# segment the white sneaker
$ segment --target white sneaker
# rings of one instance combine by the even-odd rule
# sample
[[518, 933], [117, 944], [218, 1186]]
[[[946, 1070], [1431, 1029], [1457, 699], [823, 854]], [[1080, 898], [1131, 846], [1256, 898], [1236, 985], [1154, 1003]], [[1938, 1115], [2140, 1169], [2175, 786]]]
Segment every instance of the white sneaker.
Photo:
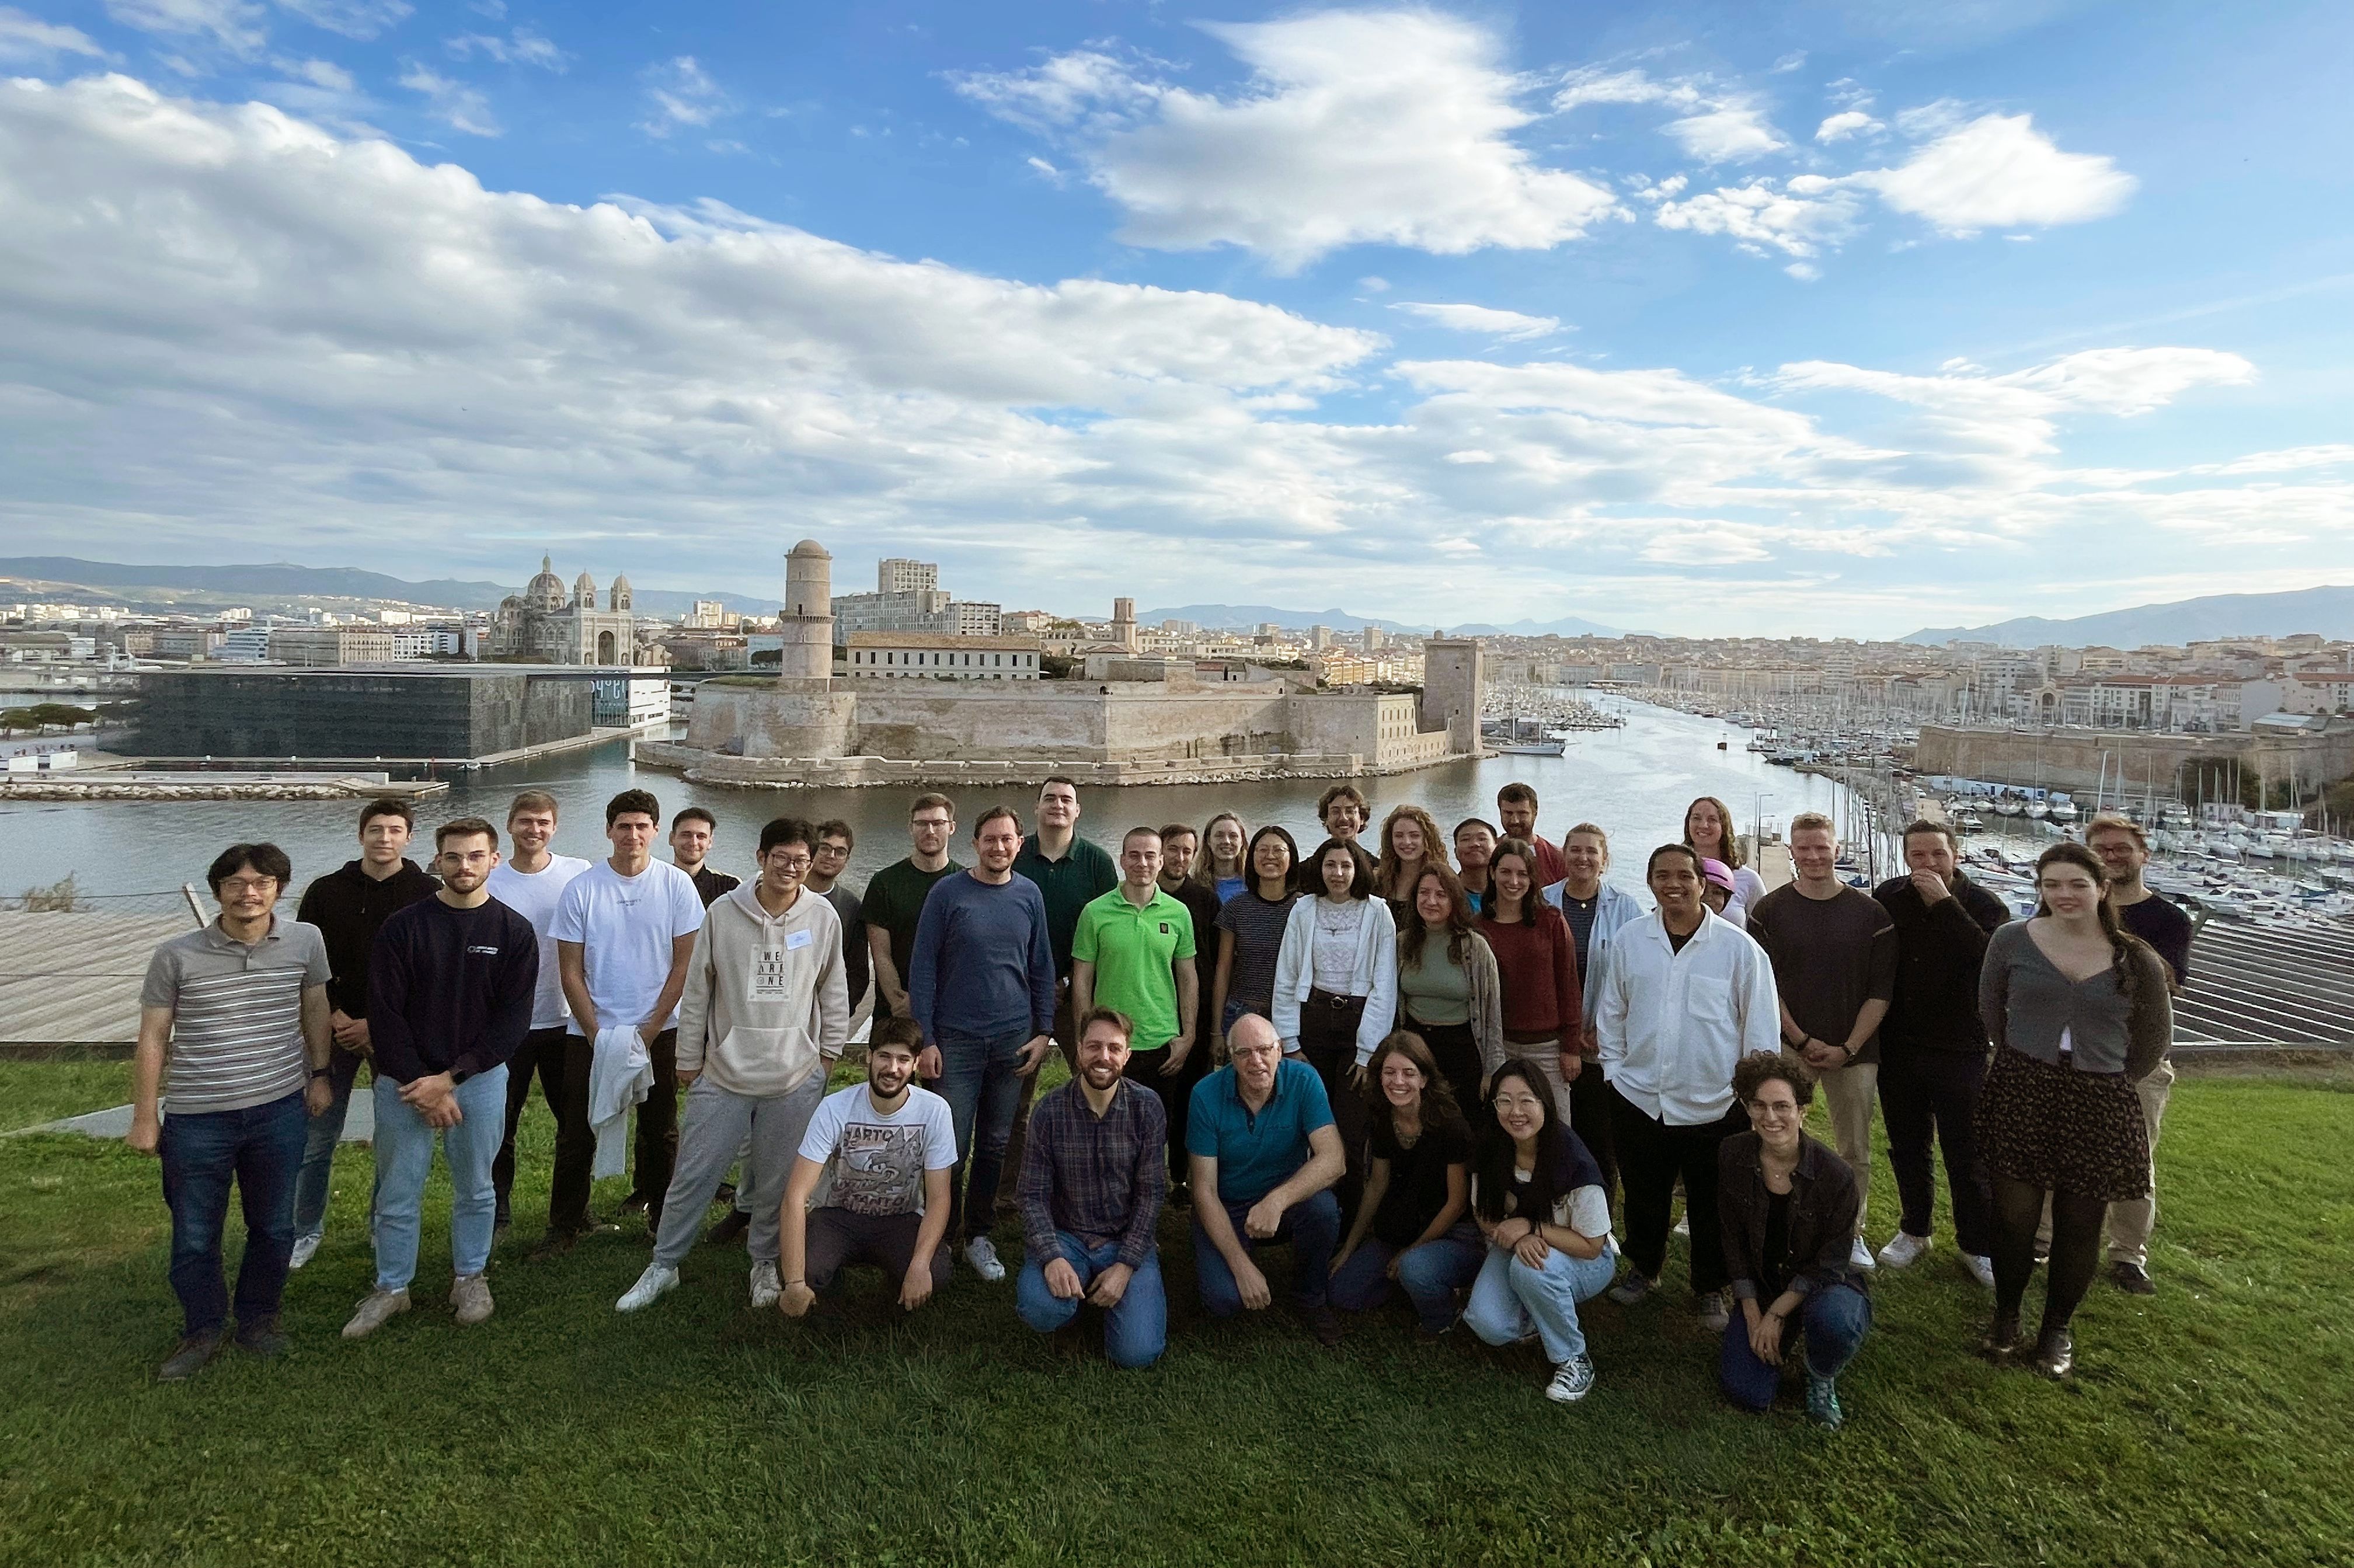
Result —
[[455, 1319], [461, 1326], [474, 1326], [485, 1321], [493, 1314], [494, 1303], [484, 1275], [479, 1273], [454, 1278], [449, 1302], [455, 1310]]
[[375, 1332], [393, 1317], [410, 1310], [411, 1300], [408, 1289], [388, 1290], [376, 1288], [358, 1305], [354, 1315], [342, 1330], [342, 1337], [347, 1340], [362, 1339]]
[[1720, 1290], [1700, 1294], [1697, 1303], [1698, 1315], [1704, 1327], [1712, 1333], [1723, 1333], [1730, 1320], [1730, 1309], [1725, 1291]]
[[968, 1262], [983, 1281], [991, 1283], [1002, 1282], [1006, 1277], [1006, 1271], [997, 1254], [991, 1240], [986, 1236], [978, 1236], [970, 1239], [963, 1252]]
[[321, 1233], [311, 1233], [297, 1237], [292, 1247], [289, 1262], [290, 1272], [300, 1270], [314, 1256], [323, 1240]]
[[1677, 1236], [1688, 1238], [1691, 1234], [1690, 1228], [1689, 1216], [1685, 1215], [1678, 1218], [1671, 1229], [1671, 1234]]
[[650, 1306], [662, 1296], [677, 1287], [681, 1280], [677, 1269], [655, 1264], [649, 1266], [635, 1283], [616, 1303], [616, 1311], [623, 1313], [636, 1312]]
[[1901, 1269], [1915, 1262], [1932, 1249], [1932, 1239], [1925, 1236], [1916, 1236], [1900, 1230], [1899, 1234], [1877, 1254], [1879, 1264], [1892, 1269]]
[[1990, 1256], [1983, 1255], [1965, 1255], [1963, 1260], [1966, 1270], [1983, 1287], [1990, 1289], [1995, 1287], [1995, 1277]]
[[1561, 1403], [1574, 1403], [1584, 1398], [1595, 1384], [1596, 1372], [1589, 1357], [1580, 1354], [1558, 1366], [1545, 1391], [1547, 1399]]
[[750, 1306], [756, 1310], [765, 1310], [776, 1308], [780, 1300], [781, 1289], [778, 1264], [773, 1261], [762, 1261], [752, 1264], [749, 1277]]
[[1869, 1245], [1859, 1235], [1852, 1244], [1850, 1254], [1850, 1266], [1860, 1269], [1868, 1270], [1877, 1269], [1877, 1261]]

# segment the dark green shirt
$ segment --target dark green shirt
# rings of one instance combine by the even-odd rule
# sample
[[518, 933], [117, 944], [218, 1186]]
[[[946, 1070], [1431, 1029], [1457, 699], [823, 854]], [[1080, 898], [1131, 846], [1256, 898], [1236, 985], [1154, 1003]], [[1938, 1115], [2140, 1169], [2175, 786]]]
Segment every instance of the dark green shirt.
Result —
[[1080, 913], [1089, 902], [1118, 886], [1119, 874], [1112, 856], [1094, 843], [1075, 836], [1066, 853], [1060, 859], [1049, 860], [1038, 852], [1034, 836], [1026, 841], [1012, 869], [1038, 886], [1046, 908], [1049, 940], [1057, 980], [1066, 979], [1070, 971], [1074, 937]]
[[893, 963], [902, 989], [908, 985], [915, 937], [925, 902], [936, 882], [965, 868], [950, 857], [939, 871], [928, 873], [917, 869], [908, 858], [875, 872], [862, 897], [863, 913], [869, 927], [881, 926], [888, 932]]

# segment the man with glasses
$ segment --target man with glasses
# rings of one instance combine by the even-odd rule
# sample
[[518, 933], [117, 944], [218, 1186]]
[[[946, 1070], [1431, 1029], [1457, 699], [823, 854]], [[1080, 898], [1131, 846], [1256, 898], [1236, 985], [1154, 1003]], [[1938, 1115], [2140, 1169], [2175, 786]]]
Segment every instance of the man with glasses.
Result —
[[687, 1090], [679, 1160], [666, 1198], [652, 1262], [616, 1306], [622, 1313], [641, 1310], [679, 1284], [679, 1266], [695, 1245], [701, 1217], [738, 1151], [748, 1146], [742, 1185], [751, 1212], [749, 1300], [755, 1310], [774, 1308], [779, 1299], [779, 1204], [801, 1142], [825, 1089], [829, 1066], [847, 1044], [849, 1015], [838, 919], [830, 902], [804, 887], [816, 832], [802, 820], [781, 818], [761, 832], [758, 879], [716, 900], [695, 943], [680, 1010], [678, 1075]]
[[880, 993], [880, 1010], [894, 1017], [911, 1019], [907, 984], [917, 927], [930, 891], [943, 878], [962, 868], [947, 852], [956, 826], [955, 804], [945, 795], [925, 792], [912, 803], [909, 822], [911, 854], [873, 874], [863, 895], [875, 980]]
[[[170, 1277], [185, 1315], [182, 1340], [157, 1372], [161, 1382], [191, 1377], [217, 1353], [232, 1303], [223, 1277], [222, 1243], [232, 1181], [241, 1194], [248, 1234], [234, 1298], [238, 1343], [260, 1356], [276, 1355], [287, 1346], [277, 1319], [294, 1237], [293, 1196], [308, 1124], [330, 1104], [329, 959], [316, 927], [275, 917], [274, 907], [292, 872], [285, 853], [272, 843], [234, 844], [213, 862], [207, 877], [220, 908], [214, 923], [156, 948], [142, 991], [129, 1149], [161, 1158], [164, 1194], [172, 1216]], [[162, 1119], [158, 1102], [167, 1097], [171, 1115]]]

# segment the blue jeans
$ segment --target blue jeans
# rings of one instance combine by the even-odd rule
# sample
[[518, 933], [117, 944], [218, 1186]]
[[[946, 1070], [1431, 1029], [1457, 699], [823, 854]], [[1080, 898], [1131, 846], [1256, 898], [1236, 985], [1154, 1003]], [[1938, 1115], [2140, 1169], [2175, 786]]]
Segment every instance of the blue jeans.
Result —
[[440, 1137], [451, 1184], [451, 1245], [454, 1277], [462, 1277], [484, 1271], [492, 1246], [496, 1209], [493, 1169], [504, 1135], [507, 1070], [504, 1065], [469, 1078], [454, 1091], [461, 1120], [440, 1133], [400, 1098], [400, 1086], [380, 1075], [374, 1083], [376, 1181], [373, 1213], [377, 1289], [406, 1289], [416, 1274], [423, 1193], [431, 1167], [436, 1138]]
[[[1115, 1365], [1128, 1370], [1147, 1367], [1159, 1359], [1166, 1344], [1167, 1313], [1164, 1289], [1157, 1253], [1149, 1253], [1134, 1271], [1119, 1304], [1107, 1311], [1104, 1330], [1106, 1353]], [[1034, 1257], [1024, 1262], [1017, 1279], [1016, 1308], [1023, 1322], [1039, 1333], [1051, 1333], [1066, 1326], [1076, 1315], [1082, 1301], [1057, 1298], [1046, 1287], [1042, 1262]], [[1059, 1253], [1076, 1273], [1084, 1293], [1097, 1275], [1119, 1261], [1119, 1244], [1116, 1239], [1090, 1248], [1071, 1234], [1057, 1232]]]
[[[1252, 1203], [1223, 1203], [1234, 1234], [1255, 1263], [1259, 1246], [1288, 1243], [1292, 1245], [1294, 1266], [1293, 1303], [1303, 1308], [1320, 1307], [1327, 1302], [1331, 1261], [1341, 1234], [1339, 1203], [1330, 1190], [1318, 1192], [1287, 1210], [1274, 1237], [1255, 1239], [1246, 1233], [1245, 1221]], [[1196, 1218], [1193, 1234], [1198, 1290], [1205, 1309], [1214, 1317], [1227, 1318], [1243, 1309], [1240, 1290], [1224, 1255], [1209, 1238]], [[1196, 1194], [1197, 1203], [1210, 1195]]]
[[1415, 1308], [1423, 1329], [1435, 1333], [1451, 1327], [1457, 1313], [1454, 1291], [1471, 1283], [1479, 1271], [1487, 1245], [1474, 1224], [1461, 1221], [1443, 1236], [1400, 1251], [1369, 1234], [1330, 1278], [1331, 1304], [1342, 1310], [1356, 1312], [1378, 1308], [1390, 1299], [1391, 1283], [1386, 1272], [1393, 1257], [1398, 1260], [1396, 1283]]
[[1484, 1342], [1501, 1346], [1538, 1334], [1549, 1359], [1557, 1366], [1585, 1353], [1586, 1343], [1577, 1315], [1577, 1305], [1606, 1290], [1615, 1279], [1618, 1261], [1615, 1246], [1607, 1246], [1594, 1259], [1577, 1259], [1556, 1248], [1549, 1250], [1543, 1268], [1531, 1268], [1508, 1249], [1489, 1247], [1464, 1314], [1465, 1322]]
[[[1872, 1324], [1870, 1296], [1852, 1285], [1841, 1284], [1815, 1287], [1803, 1300], [1797, 1315], [1803, 1327], [1804, 1356], [1809, 1372], [1823, 1379], [1834, 1379], [1854, 1356]], [[1781, 1367], [1759, 1361], [1749, 1343], [1745, 1311], [1733, 1311], [1723, 1337], [1720, 1363], [1721, 1386], [1734, 1404], [1761, 1413], [1771, 1408], [1779, 1387]], [[1789, 1325], [1786, 1324], [1783, 1342], [1786, 1351], [1790, 1344]]]
[[170, 1278], [184, 1310], [184, 1334], [191, 1337], [220, 1331], [228, 1318], [230, 1302], [223, 1270], [223, 1241], [232, 1179], [239, 1191], [248, 1236], [236, 1286], [235, 1314], [240, 1327], [256, 1326], [278, 1314], [294, 1239], [293, 1207], [295, 1182], [309, 1120], [300, 1091], [266, 1104], [235, 1111], [165, 1114], [159, 1144], [164, 1194], [172, 1217]]
[[949, 1105], [960, 1162], [951, 1174], [951, 1208], [945, 1240], [951, 1245], [959, 1236], [968, 1234], [985, 1237], [991, 1228], [1002, 1166], [1021, 1095], [1022, 1080], [1015, 1072], [1022, 1048], [1032, 1036], [1026, 1033], [991, 1042], [949, 1037], [939, 1040], [943, 1074], [936, 1087]]
[[330, 1199], [332, 1163], [346, 1121], [350, 1101], [362, 1057], [338, 1047], [331, 1049], [329, 1067], [333, 1098], [327, 1109], [310, 1120], [295, 1192], [293, 1220], [298, 1236], [316, 1236], [323, 1234], [324, 1214]]

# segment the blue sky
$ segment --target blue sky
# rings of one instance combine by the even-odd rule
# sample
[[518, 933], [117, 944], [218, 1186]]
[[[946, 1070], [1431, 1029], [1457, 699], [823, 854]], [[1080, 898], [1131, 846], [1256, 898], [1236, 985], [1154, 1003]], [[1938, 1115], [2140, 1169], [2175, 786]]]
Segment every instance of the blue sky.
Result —
[[1447, 621], [1572, 615], [1666, 631], [1861, 634], [2354, 578], [2354, 112], [2341, 81], [2354, 16], [2344, 5], [2031, 3], [1280, 7], [1232, 4], [437, 5], [398, 0], [14, 0], [0, 28], [0, 510], [16, 550], [143, 560], [263, 558], [521, 581], [539, 555], [645, 585], [774, 593], [794, 539], [822, 538], [852, 587], [886, 553], [928, 556], [960, 595], [1068, 610], [1225, 599]]

